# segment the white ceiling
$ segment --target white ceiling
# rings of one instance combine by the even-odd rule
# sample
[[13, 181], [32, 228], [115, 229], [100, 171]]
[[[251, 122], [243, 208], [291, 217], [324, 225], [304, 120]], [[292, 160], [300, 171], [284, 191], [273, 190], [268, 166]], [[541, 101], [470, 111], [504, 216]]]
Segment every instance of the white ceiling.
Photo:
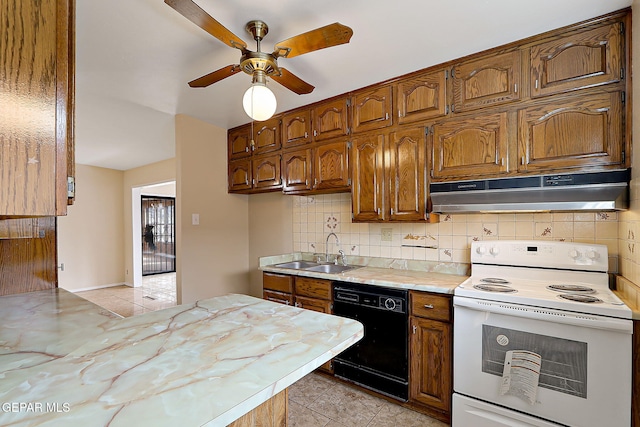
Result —
[[[242, 95], [251, 82], [251, 77], [241, 72], [207, 88], [189, 88], [187, 82], [224, 66], [239, 63], [240, 52], [225, 45], [186, 19], [161, 0], [115, 0], [103, 1], [77, 0], [76, 117], [76, 161], [81, 164], [124, 170], [174, 157], [174, 114], [186, 114], [226, 129], [249, 121], [241, 106]], [[262, 51], [271, 52], [275, 43], [290, 37], [335, 22], [350, 26], [354, 33], [350, 43], [291, 58], [280, 58], [279, 64], [317, 88], [309, 95], [298, 95], [273, 82], [269, 83], [278, 100], [278, 112], [284, 111], [466, 55], [630, 6], [633, 0], [420, 0], [327, 0], [314, 2], [299, 0], [195, 0], [197, 4], [247, 43], [255, 51], [255, 44], [243, 27], [249, 20], [260, 19], [268, 24], [269, 32], [262, 43]]]

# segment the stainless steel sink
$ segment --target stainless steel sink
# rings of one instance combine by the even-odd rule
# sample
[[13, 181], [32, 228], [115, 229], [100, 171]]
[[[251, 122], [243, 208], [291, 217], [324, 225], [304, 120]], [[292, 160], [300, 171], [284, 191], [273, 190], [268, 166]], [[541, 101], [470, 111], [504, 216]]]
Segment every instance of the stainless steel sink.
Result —
[[339, 273], [357, 268], [359, 266], [350, 266], [331, 264], [321, 264], [316, 266], [305, 268], [304, 270], [308, 271], [312, 271], [326, 273]]
[[309, 261], [294, 261], [290, 262], [284, 263], [274, 265], [274, 267], [300, 270], [301, 269], [306, 269], [310, 267], [319, 266], [319, 264], [315, 262]]

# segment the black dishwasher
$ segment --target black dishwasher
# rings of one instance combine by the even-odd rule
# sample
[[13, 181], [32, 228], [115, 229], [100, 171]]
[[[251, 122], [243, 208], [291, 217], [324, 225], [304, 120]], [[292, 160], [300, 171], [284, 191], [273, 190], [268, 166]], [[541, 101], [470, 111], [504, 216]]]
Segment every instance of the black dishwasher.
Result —
[[333, 286], [334, 302], [333, 314], [357, 320], [364, 325], [364, 337], [357, 343], [334, 358], [334, 371], [336, 376], [396, 399], [404, 401], [408, 400], [408, 329], [407, 290], [376, 286], [335, 282]]

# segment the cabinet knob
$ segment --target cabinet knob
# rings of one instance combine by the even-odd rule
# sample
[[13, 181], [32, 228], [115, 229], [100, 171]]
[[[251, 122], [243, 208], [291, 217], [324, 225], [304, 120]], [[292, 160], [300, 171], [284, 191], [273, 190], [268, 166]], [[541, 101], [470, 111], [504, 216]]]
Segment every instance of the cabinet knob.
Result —
[[416, 334], [417, 328], [417, 326], [413, 325], [412, 328], [412, 333], [415, 334]]

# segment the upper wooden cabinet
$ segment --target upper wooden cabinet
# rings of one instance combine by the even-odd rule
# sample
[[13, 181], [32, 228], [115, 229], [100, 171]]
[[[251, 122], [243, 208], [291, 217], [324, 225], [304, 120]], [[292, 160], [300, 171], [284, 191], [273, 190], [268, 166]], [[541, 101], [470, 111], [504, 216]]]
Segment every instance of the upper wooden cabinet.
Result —
[[311, 113], [309, 109], [301, 109], [290, 113], [284, 114], [282, 120], [282, 146], [285, 148], [301, 145], [311, 142], [312, 129], [311, 128]]
[[588, 87], [618, 82], [623, 78], [623, 64], [625, 60], [624, 49], [624, 26], [622, 22], [616, 22], [596, 28], [588, 29], [533, 46], [531, 48], [531, 97], [537, 97], [571, 91]]
[[233, 192], [248, 193], [260, 191], [273, 191], [281, 189], [282, 185], [281, 176], [281, 157], [279, 153], [259, 156], [247, 157], [229, 161], [228, 182], [228, 191]]
[[425, 138], [425, 127], [414, 127], [385, 133], [372, 132], [355, 137], [351, 146], [352, 180], [352, 208], [354, 222], [399, 221], [425, 221], [427, 210], [427, 144]]
[[512, 52], [484, 57], [455, 65], [452, 71], [453, 99], [451, 110], [455, 112], [460, 112], [507, 103], [520, 99], [521, 77], [521, 52], [517, 50]]
[[36, 2], [10, 0], [1, 2], [0, 9], [3, 23], [0, 27], [0, 38], [2, 42], [0, 65], [2, 80], [0, 91], [3, 107], [0, 116], [0, 133], [4, 136], [0, 147], [0, 216], [53, 216], [66, 215], [68, 204], [74, 196], [68, 192], [68, 179], [73, 179], [74, 167], [74, 145], [73, 137], [74, 115], [74, 71], [75, 41], [74, 4], [72, 0], [44, 0]]
[[285, 152], [282, 157], [283, 192], [290, 194], [299, 194], [313, 192], [329, 192], [350, 191], [350, 186], [347, 142], [343, 140], [337, 140], [318, 145], [313, 148], [306, 148], [293, 151]]
[[252, 147], [253, 154], [257, 155], [277, 150], [281, 148], [281, 118], [277, 116], [268, 120], [254, 123], [253, 139], [254, 143]]
[[250, 156], [251, 154], [251, 141], [252, 137], [251, 130], [251, 125], [248, 124], [229, 130], [228, 135], [228, 155], [229, 159], [235, 159]]
[[628, 151], [628, 142], [623, 138], [624, 133], [622, 117], [622, 92], [590, 94], [534, 106], [520, 110], [518, 117], [518, 153], [519, 157], [518, 170], [527, 172], [555, 170], [605, 168], [619, 169], [628, 166], [629, 162], [625, 155]]
[[497, 113], [493, 114], [445, 121], [433, 125], [433, 131], [430, 136], [433, 145], [432, 174], [434, 181], [444, 178], [463, 178], [480, 177], [478, 178], [494, 177], [509, 172], [508, 147], [509, 136], [507, 122], [507, 113]]
[[348, 116], [349, 99], [346, 97], [325, 102], [318, 105], [311, 110], [312, 116], [313, 139], [317, 141], [348, 135], [349, 131]]
[[384, 183], [385, 170], [384, 153], [388, 136], [384, 133], [376, 132], [356, 136], [352, 141], [350, 158], [352, 178], [352, 205], [353, 221], [372, 222], [384, 220], [386, 211], [383, 195], [386, 187]]
[[352, 111], [353, 133], [377, 129], [392, 125], [392, 86], [382, 86], [356, 93], [352, 98], [353, 112]]
[[318, 146], [314, 151], [314, 164], [313, 173], [314, 179], [313, 190], [336, 190], [341, 189], [349, 192], [350, 181], [349, 176], [348, 151], [348, 145], [346, 141], [336, 141]]
[[447, 90], [446, 70], [438, 70], [403, 79], [398, 82], [394, 85], [396, 107], [399, 124], [428, 120], [444, 116], [447, 112], [446, 98]]
[[282, 172], [283, 190], [284, 193], [299, 193], [311, 190], [313, 181], [312, 172], [312, 150], [309, 148], [304, 148], [293, 151], [285, 152], [282, 156], [282, 164], [281, 168]]
[[393, 221], [426, 221], [426, 185], [427, 173], [425, 132], [423, 127], [416, 128], [404, 129], [391, 133], [389, 140], [389, 176], [388, 180], [389, 186], [389, 219]]

